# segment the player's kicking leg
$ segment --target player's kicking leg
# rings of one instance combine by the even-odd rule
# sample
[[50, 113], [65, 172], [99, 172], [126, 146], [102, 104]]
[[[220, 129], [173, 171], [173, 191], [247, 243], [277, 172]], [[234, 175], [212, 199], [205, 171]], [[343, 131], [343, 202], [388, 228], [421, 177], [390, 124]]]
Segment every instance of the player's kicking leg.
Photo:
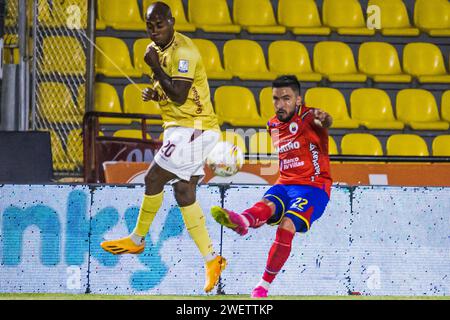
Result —
[[105, 241], [101, 243], [101, 246], [104, 250], [113, 254], [139, 254], [143, 252], [145, 248], [145, 237], [147, 234], [155, 216], [162, 204], [163, 198], [163, 189], [165, 184], [176, 177], [175, 175], [163, 169], [155, 163], [152, 164], [145, 178], [146, 190], [139, 212], [139, 214], [136, 226], [134, 230], [129, 236], [114, 240]]
[[226, 266], [226, 259], [221, 256], [216, 254], [210, 237], [206, 227], [205, 218], [203, 211], [196, 199], [196, 189], [199, 178], [198, 176], [192, 176], [189, 182], [181, 180], [174, 185], [174, 193], [187, 229], [192, 239], [193, 239], [205, 261], [205, 280], [204, 291], [209, 292], [215, 287], [219, 280], [220, 275]]
[[[266, 198], [279, 203], [274, 217], [277, 219], [270, 219], [276, 224], [280, 223], [276, 234], [276, 238], [271, 247], [268, 256], [265, 270], [261, 280], [250, 295], [254, 298], [260, 298], [267, 297], [269, 288], [289, 257], [291, 250], [293, 238], [296, 232], [304, 233], [310, 229], [312, 223], [322, 215], [329, 200], [329, 197], [325, 191], [321, 189], [313, 187], [292, 185], [293, 186], [276, 186], [265, 195]], [[275, 192], [277, 187], [279, 191], [289, 189], [290, 199], [283, 192]], [[279, 215], [282, 210], [283, 214]]]
[[274, 213], [275, 211], [275, 206], [270, 200], [264, 199], [255, 204], [250, 208], [239, 214], [233, 211], [216, 206], [211, 207], [211, 213], [214, 219], [220, 224], [231, 229], [241, 235], [247, 234], [249, 228], [257, 228], [265, 224]]

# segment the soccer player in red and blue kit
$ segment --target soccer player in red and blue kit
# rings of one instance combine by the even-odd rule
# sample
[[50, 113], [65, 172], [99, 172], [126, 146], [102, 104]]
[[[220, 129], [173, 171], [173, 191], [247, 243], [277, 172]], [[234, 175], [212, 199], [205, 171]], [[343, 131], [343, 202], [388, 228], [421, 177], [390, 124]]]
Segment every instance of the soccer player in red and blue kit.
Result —
[[300, 84], [295, 76], [280, 76], [272, 83], [273, 99], [276, 115], [268, 121], [268, 129], [275, 147], [279, 155], [280, 174], [276, 183], [265, 194], [261, 200], [240, 214], [215, 206], [211, 208], [211, 214], [217, 222], [235, 231], [241, 235], [245, 235], [249, 228], [257, 228], [266, 223], [272, 225], [278, 225], [275, 240], [269, 252], [265, 271], [260, 282], [253, 290], [251, 296], [255, 298], [267, 297], [270, 285], [289, 257], [293, 238], [296, 232], [304, 233], [308, 231], [314, 221], [321, 217], [329, 200], [332, 181], [330, 174], [330, 169], [328, 151], [328, 129], [332, 123], [332, 119], [330, 115], [323, 111], [305, 106], [300, 95]]

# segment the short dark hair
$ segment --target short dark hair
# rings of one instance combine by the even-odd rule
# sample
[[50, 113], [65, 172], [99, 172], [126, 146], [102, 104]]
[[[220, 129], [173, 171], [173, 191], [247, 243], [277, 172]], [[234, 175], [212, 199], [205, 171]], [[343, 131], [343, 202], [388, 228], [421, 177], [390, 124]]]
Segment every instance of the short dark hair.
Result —
[[299, 95], [300, 95], [301, 91], [301, 86], [296, 76], [292, 75], [284, 75], [277, 77], [272, 83], [272, 87], [275, 88], [289, 87], [295, 92]]
[[150, 17], [152, 14], [159, 15], [165, 18], [170, 19], [172, 18], [172, 13], [170, 8], [166, 3], [159, 1], [155, 1], [157, 2], [154, 2], [147, 8], [145, 16], [146, 20], [150, 20]]

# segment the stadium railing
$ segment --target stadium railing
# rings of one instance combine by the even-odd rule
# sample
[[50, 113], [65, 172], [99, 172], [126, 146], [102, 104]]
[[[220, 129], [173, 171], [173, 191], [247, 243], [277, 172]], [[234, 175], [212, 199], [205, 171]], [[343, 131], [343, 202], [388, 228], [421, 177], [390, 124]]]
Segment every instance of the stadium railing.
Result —
[[[127, 155], [126, 150], [132, 151], [139, 148], [144, 153], [146, 149], [150, 149], [154, 154], [161, 146], [163, 141], [156, 139], [147, 139], [146, 135], [148, 127], [147, 120], [161, 120], [161, 115], [135, 114], [112, 113], [102, 112], [95, 112], [91, 111], [85, 113], [83, 120], [83, 129], [84, 181], [88, 183], [95, 183], [104, 181], [103, 167], [103, 162], [108, 161], [125, 161]], [[141, 122], [142, 139], [106, 136], [100, 134], [100, 124], [99, 119], [101, 117], [129, 119], [136, 119]]]
[[[330, 161], [351, 162], [403, 162], [426, 163], [450, 163], [450, 157], [442, 156], [373, 156], [351, 155], [329, 155]], [[277, 160], [278, 156], [275, 154], [267, 155], [249, 154], [244, 155], [245, 160]]]

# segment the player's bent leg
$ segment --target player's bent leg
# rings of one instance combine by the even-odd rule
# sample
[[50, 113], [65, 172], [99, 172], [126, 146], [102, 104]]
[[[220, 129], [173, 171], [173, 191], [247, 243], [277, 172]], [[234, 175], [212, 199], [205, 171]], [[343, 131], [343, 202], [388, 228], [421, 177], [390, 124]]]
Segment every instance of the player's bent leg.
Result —
[[285, 216], [277, 230], [276, 238], [269, 252], [265, 271], [261, 280], [251, 293], [251, 298], [263, 298], [268, 296], [268, 292], [270, 285], [281, 270], [290, 255], [292, 243], [295, 233], [295, 226], [293, 222], [290, 218], [286, 217]]
[[143, 198], [140, 209], [135, 229], [129, 236], [114, 240], [105, 241], [101, 243], [101, 246], [104, 250], [113, 254], [123, 254], [127, 253], [132, 254], [138, 254], [143, 252], [145, 248], [145, 243], [144, 239], [157, 212], [162, 205], [164, 184], [174, 178], [173, 174], [159, 167], [156, 163], [152, 163], [147, 174], [145, 179], [146, 185], [146, 193]]
[[148, 232], [151, 225], [155, 217], [163, 202], [164, 186], [167, 182], [177, 177], [172, 173], [162, 168], [155, 162], [153, 162], [148, 171], [145, 177], [145, 181], [146, 189], [140, 209], [136, 225], [132, 234], [132, 238], [136, 237], [138, 241], [143, 241]]
[[245, 210], [242, 214], [247, 220], [249, 223], [249, 227], [253, 228], [257, 228], [265, 224], [275, 212], [276, 207], [270, 200], [264, 199], [262, 201], [255, 203], [252, 207]]
[[219, 280], [221, 273], [226, 268], [226, 259], [216, 254], [214, 250], [213, 245], [206, 227], [205, 218], [203, 211], [195, 198], [196, 187], [199, 177], [192, 177], [189, 183], [185, 181], [178, 182], [174, 185], [175, 197], [180, 207], [181, 213], [187, 229], [191, 237], [196, 244], [205, 261], [205, 283], [204, 288], [205, 292], [209, 292], [215, 287]]
[[275, 210], [275, 205], [269, 201], [265, 199], [261, 200], [263, 201], [258, 202], [251, 207], [240, 214], [233, 211], [222, 208], [214, 205], [211, 209], [211, 213], [215, 220], [220, 224], [231, 229], [241, 235], [244, 235], [248, 233], [248, 227], [257, 228], [265, 224], [268, 220], [273, 214]]

